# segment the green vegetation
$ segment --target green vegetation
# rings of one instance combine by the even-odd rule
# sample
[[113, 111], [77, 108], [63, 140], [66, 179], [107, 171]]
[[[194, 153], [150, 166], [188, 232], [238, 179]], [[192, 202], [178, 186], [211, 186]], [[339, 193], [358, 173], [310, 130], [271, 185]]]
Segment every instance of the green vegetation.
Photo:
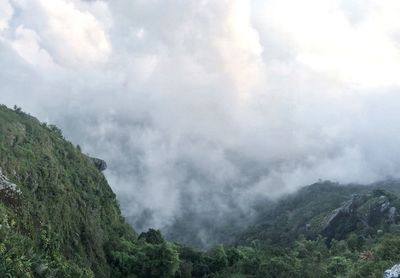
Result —
[[49, 126], [24, 113], [17, 107], [13, 111], [1, 105], [0, 110], [0, 166], [2, 174], [18, 186], [18, 191], [10, 189], [0, 189], [0, 277], [111, 277], [127, 277], [127, 273], [136, 274], [140, 277], [148, 277], [149, 268], [156, 278], [161, 273], [174, 273], [178, 263], [178, 255], [173, 245], [164, 242], [152, 244], [137, 238], [136, 234], [125, 222], [120, 213], [115, 196], [103, 175], [81, 151], [63, 138], [61, 130], [54, 126]]
[[[12, 110], [0, 105], [0, 277], [177, 277], [351, 277], [381, 277], [384, 270], [400, 262], [400, 227], [398, 221], [400, 183], [394, 181], [366, 186], [351, 185], [345, 186], [324, 182], [307, 187], [275, 203], [258, 204], [259, 215], [254, 223], [243, 232], [236, 233], [236, 242], [230, 246], [217, 245], [206, 252], [166, 241], [158, 230], [152, 230], [138, 235], [127, 225], [122, 217], [114, 194], [96, 165], [76, 147], [64, 139], [61, 130], [52, 125], [47, 125], [26, 114], [18, 107]], [[9, 184], [17, 184], [16, 188]]]

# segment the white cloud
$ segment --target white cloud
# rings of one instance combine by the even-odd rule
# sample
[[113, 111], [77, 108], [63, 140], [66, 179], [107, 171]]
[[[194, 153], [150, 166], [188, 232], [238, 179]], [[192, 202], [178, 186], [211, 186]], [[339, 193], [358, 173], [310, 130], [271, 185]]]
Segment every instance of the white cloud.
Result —
[[225, 3], [226, 14], [222, 23], [222, 32], [216, 39], [216, 45], [221, 59], [222, 65], [235, 87], [238, 93], [242, 95], [246, 95], [251, 92], [258, 85], [262, 82], [264, 71], [264, 65], [261, 56], [263, 49], [259, 41], [258, 31], [254, 29], [251, 23], [251, 0], [234, 0]]
[[1, 33], [1, 32], [8, 28], [8, 21], [11, 19], [13, 12], [12, 6], [10, 4], [8, 0], [1, 0], [0, 3], [0, 35]]
[[395, 15], [400, 11], [400, 4], [395, 1], [367, 1], [364, 5], [363, 16], [355, 24], [348, 15], [349, 10], [342, 6], [342, 1], [314, 0], [298, 1], [285, 0], [281, 1], [267, 1], [258, 13], [265, 19], [263, 23], [269, 27], [283, 34], [288, 43], [292, 45], [298, 62], [318, 72], [329, 76], [354, 87], [361, 87], [362, 89], [377, 88], [384, 86], [396, 86], [400, 85], [396, 72], [400, 71], [400, 54], [398, 50], [398, 42], [394, 36], [399, 29], [399, 21]]
[[74, 2], [69, 0], [40, 0], [39, 2], [43, 10], [49, 28], [43, 32], [43, 36], [45, 36], [51, 48], [58, 60], [58, 62], [68, 66], [74, 66], [78, 67], [87, 64], [97, 64], [106, 62], [112, 51], [111, 45], [106, 36], [106, 32], [101, 24], [92, 13], [86, 10], [80, 10]]
[[11, 43], [14, 50], [28, 63], [34, 65], [41, 66], [54, 67], [55, 65], [51, 57], [46, 50], [42, 49], [40, 45], [40, 39], [37, 33], [33, 30], [24, 28], [24, 26], [18, 26], [15, 32], [15, 39]]

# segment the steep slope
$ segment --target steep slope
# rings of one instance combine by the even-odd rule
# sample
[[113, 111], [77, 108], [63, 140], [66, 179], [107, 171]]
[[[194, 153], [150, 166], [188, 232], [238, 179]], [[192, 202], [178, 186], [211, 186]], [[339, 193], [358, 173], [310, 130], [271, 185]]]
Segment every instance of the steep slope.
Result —
[[[152, 271], [155, 277], [159, 277], [156, 260], [150, 261], [153, 265], [152, 269], [144, 264], [153, 251], [164, 251], [170, 262], [162, 266], [162, 272], [175, 271], [178, 263], [177, 254], [166, 242], [150, 245], [144, 240], [138, 240], [134, 231], [127, 225], [122, 217], [114, 194], [100, 170], [98, 160], [94, 160], [81, 153], [80, 149], [64, 139], [60, 130], [54, 126], [48, 126], [18, 109], [11, 110], [0, 105], [0, 262], [0, 276], [21, 277], [112, 277], [126, 277], [128, 273], [136, 273], [144, 277], [152, 277], [148, 272]], [[136, 268], [126, 270], [123, 265], [127, 257], [135, 264]]]
[[55, 127], [42, 124], [34, 118], [19, 111], [12, 111], [3, 106], [0, 110], [0, 166], [2, 174], [19, 187], [18, 203], [2, 202], [3, 220], [6, 214], [13, 223], [12, 228], [19, 234], [32, 242], [35, 247], [41, 249], [46, 253], [58, 252], [66, 259], [91, 269], [98, 276], [107, 276], [110, 271], [106, 257], [105, 248], [111, 237], [122, 233], [126, 236], [134, 238], [136, 234], [125, 223], [121, 216], [114, 194], [102, 174], [89, 159], [70, 143], [64, 140], [60, 131]]

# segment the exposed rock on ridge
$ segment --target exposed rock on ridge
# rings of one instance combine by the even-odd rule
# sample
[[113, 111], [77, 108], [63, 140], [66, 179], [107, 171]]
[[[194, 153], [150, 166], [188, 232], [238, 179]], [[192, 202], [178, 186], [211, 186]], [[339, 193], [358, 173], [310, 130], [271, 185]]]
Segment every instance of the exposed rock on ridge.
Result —
[[13, 191], [17, 193], [21, 193], [20, 192], [16, 185], [9, 181], [7, 177], [3, 175], [1, 169], [0, 170], [0, 191], [5, 191], [5, 190], [9, 191]]
[[9, 206], [16, 208], [20, 206], [21, 204], [20, 196], [21, 192], [14, 183], [10, 182], [7, 178], [7, 177], [3, 175], [0, 167], [0, 201]]
[[384, 272], [384, 276], [382, 277], [387, 278], [399, 278], [400, 276], [400, 264], [398, 264], [394, 265], [391, 269], [389, 269]]
[[100, 171], [105, 171], [107, 168], [107, 164], [104, 160], [97, 158], [88, 156], [88, 157], [96, 167]]
[[329, 239], [336, 238], [341, 238], [346, 233], [353, 231], [357, 229], [361, 229], [366, 231], [371, 230], [375, 230], [380, 227], [385, 223], [392, 224], [396, 222], [397, 213], [397, 209], [392, 203], [391, 196], [385, 192], [378, 191], [371, 194], [354, 194], [351, 199], [335, 210], [328, 216], [321, 234], [325, 236]]

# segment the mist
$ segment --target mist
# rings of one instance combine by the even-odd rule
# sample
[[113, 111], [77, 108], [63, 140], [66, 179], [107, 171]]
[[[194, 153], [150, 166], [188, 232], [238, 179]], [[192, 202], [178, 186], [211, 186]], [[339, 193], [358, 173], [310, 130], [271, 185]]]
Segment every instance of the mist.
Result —
[[41, 120], [58, 125], [70, 141], [81, 146], [84, 152], [105, 159], [109, 166], [105, 174], [119, 201], [124, 215], [138, 232], [153, 227], [166, 230], [183, 219], [192, 218], [191, 226], [198, 230], [200, 239], [212, 236], [195, 223], [206, 223], [210, 226], [249, 219], [253, 213], [253, 204], [259, 200], [274, 199], [321, 179], [347, 183], [369, 183], [388, 178], [400, 178], [400, 136], [398, 104], [400, 100], [400, 2], [393, 0], [346, 1], [340, 0], [281, 0], [155, 1], [0, 0], [0, 102], [12, 107], [14, 103]]

